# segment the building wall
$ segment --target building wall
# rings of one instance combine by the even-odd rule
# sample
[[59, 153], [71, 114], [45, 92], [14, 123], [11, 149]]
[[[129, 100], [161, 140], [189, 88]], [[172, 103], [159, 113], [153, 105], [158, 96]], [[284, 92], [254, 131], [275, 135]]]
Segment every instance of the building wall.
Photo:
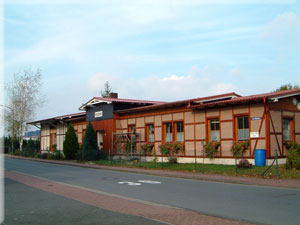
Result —
[[179, 108], [171, 110], [162, 110], [136, 114], [120, 115], [116, 121], [116, 132], [127, 132], [128, 128], [128, 125], [135, 125], [138, 131], [141, 135], [141, 141], [144, 142], [146, 133], [146, 125], [150, 123], [154, 124], [154, 130], [155, 150], [157, 155], [160, 155], [159, 146], [162, 142], [163, 124], [167, 122], [174, 122], [183, 121], [184, 125], [184, 132], [185, 154], [186, 157], [199, 157], [203, 156], [203, 144], [207, 141], [208, 123], [209, 119], [219, 119], [220, 123], [220, 150], [217, 156], [218, 157], [232, 158], [231, 147], [236, 138], [235, 129], [236, 123], [235, 118], [242, 115], [249, 115], [249, 132], [258, 132], [258, 138], [250, 138], [250, 148], [246, 152], [245, 157], [252, 158], [254, 157], [254, 150], [259, 148], [266, 149], [266, 119], [264, 105], [263, 103], [243, 105], [239, 106], [218, 108], [217, 109], [199, 110], [192, 111], [192, 110], [184, 108]]
[[103, 132], [103, 150], [107, 153], [105, 154], [109, 154], [109, 153], [112, 148], [112, 134], [114, 131], [114, 127], [116, 126], [120, 126], [119, 124], [114, 122], [114, 119], [108, 119], [110, 120], [97, 121], [93, 121], [92, 124], [95, 131], [95, 132], [99, 131]]
[[[52, 124], [56, 126], [51, 126], [48, 124], [42, 124], [41, 129], [41, 151], [52, 151], [51, 142], [51, 135], [55, 135], [55, 142], [53, 141], [52, 145], [55, 144], [57, 145], [57, 150], [63, 150], [63, 144], [65, 136], [65, 134], [67, 130], [67, 124], [65, 123], [58, 123], [56, 124]], [[79, 144], [82, 144], [83, 142], [84, 133], [87, 125], [87, 122], [83, 121], [78, 121], [80, 122], [71, 122], [71, 123], [74, 127], [78, 140]]]
[[[99, 121], [111, 119], [113, 118], [113, 105], [111, 104], [101, 103], [103, 104], [95, 105], [93, 106], [95, 107], [90, 107], [86, 109], [86, 121]], [[96, 112], [101, 112], [102, 114], [100, 117], [98, 113], [98, 116], [95, 115]]]
[[46, 124], [42, 124], [41, 129], [41, 151], [45, 151], [50, 150], [50, 125]]
[[[289, 97], [291, 98], [279, 99], [278, 98], [278, 102], [272, 103], [269, 104], [270, 112], [270, 119], [269, 123], [270, 131], [270, 152], [272, 157], [275, 157], [275, 150], [277, 150], [279, 157], [283, 157], [287, 155], [287, 150], [284, 144], [283, 137], [283, 119], [286, 118], [292, 120], [292, 141], [296, 141], [296, 142], [300, 143], [300, 112], [294, 104], [293, 106], [292, 99], [295, 97]], [[297, 97], [299, 103], [299, 97]]]

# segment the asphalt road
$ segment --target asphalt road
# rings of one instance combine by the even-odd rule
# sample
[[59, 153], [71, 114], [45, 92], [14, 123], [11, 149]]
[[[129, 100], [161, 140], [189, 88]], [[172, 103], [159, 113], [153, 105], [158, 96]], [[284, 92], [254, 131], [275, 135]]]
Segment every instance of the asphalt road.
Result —
[[5, 158], [5, 169], [32, 175], [48, 179], [91, 189], [98, 190], [131, 198], [143, 200], [191, 210], [207, 214], [231, 219], [244, 220], [254, 223], [261, 224], [274, 224], [295, 225], [300, 224], [300, 190], [268, 187], [243, 185], [201, 181], [173, 178], [168, 178], [153, 176], [113, 171], [66, 166], [23, 160], [9, 158]]

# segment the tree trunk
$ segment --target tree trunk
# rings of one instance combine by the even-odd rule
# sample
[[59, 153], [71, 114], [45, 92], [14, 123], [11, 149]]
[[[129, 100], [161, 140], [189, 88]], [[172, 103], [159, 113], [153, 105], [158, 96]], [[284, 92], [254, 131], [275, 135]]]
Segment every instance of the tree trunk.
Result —
[[20, 147], [20, 151], [22, 151], [23, 141], [23, 137], [20, 137], [19, 141]]

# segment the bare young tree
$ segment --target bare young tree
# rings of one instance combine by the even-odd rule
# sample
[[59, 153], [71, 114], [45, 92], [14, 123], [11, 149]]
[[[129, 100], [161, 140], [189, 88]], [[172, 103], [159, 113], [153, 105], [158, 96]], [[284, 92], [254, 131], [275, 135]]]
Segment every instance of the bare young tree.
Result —
[[112, 93], [112, 87], [110, 86], [108, 81], [106, 81], [106, 83], [104, 85], [104, 90], [101, 90], [101, 96], [107, 98], [109, 97], [110, 93]]
[[22, 71], [24, 73], [14, 73], [14, 80], [10, 83], [6, 85], [6, 92], [8, 99], [8, 106], [11, 110], [6, 110], [5, 118], [7, 125], [8, 130], [12, 133], [13, 137], [18, 139], [20, 146], [20, 151], [22, 151], [23, 139], [23, 135], [28, 129], [27, 123], [31, 121], [34, 117], [36, 109], [40, 107], [44, 103], [44, 99], [40, 95], [40, 90], [42, 85], [41, 80], [41, 72], [38, 68], [37, 72], [30, 69]]

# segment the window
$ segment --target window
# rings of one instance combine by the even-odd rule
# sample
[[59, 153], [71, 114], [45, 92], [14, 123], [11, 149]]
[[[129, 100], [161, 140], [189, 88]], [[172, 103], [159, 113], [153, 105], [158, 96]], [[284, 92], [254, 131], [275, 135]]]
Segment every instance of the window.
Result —
[[154, 142], [154, 125], [152, 124], [148, 124], [147, 127], [147, 134], [146, 139], [147, 139], [146, 141], [150, 143]]
[[245, 117], [238, 117], [236, 118], [237, 126], [237, 140], [241, 141], [246, 140], [250, 139], [249, 138], [249, 117], [247, 116], [243, 116]]
[[219, 119], [213, 119], [209, 120], [209, 141], [220, 141], [220, 130]]
[[165, 133], [164, 137], [164, 141], [168, 142], [172, 142], [173, 141], [173, 137], [172, 133], [173, 135], [172, 128], [172, 123], [165, 123], [164, 126], [164, 135]]
[[[163, 126], [163, 141], [168, 142], [184, 142], [184, 126], [182, 120], [181, 122], [165, 123]], [[173, 134], [174, 132], [174, 136]]]
[[180, 142], [184, 142], [184, 131], [183, 122], [177, 122], [175, 123], [176, 127], [176, 140], [174, 141]]
[[290, 119], [283, 119], [283, 141], [292, 141], [292, 120]]

